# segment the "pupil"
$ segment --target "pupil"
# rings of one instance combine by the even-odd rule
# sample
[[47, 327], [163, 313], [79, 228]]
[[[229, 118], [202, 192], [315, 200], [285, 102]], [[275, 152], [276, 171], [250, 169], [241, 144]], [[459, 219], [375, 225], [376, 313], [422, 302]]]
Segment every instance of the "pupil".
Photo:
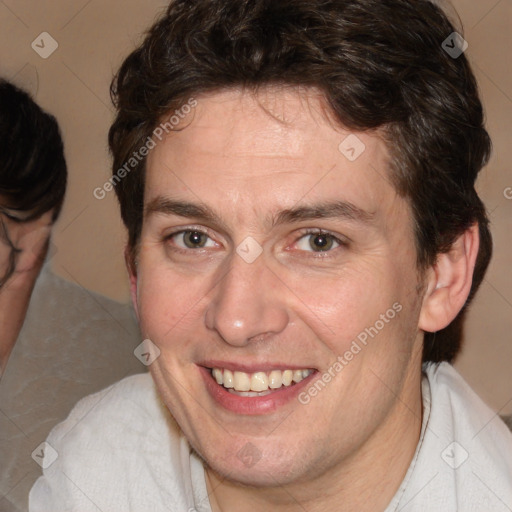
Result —
[[185, 238], [186, 245], [189, 247], [200, 247], [204, 245], [203, 234], [198, 232], [190, 232]]
[[331, 239], [330, 241], [329, 235], [319, 234], [314, 237], [312, 245], [312, 248], [315, 249], [325, 250], [329, 248], [331, 244]]

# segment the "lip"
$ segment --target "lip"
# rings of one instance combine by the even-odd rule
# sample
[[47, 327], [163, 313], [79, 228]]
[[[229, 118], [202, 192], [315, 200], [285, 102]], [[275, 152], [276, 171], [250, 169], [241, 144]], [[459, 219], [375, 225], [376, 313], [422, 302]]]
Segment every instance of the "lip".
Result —
[[218, 368], [233, 371], [241, 371], [246, 373], [267, 372], [275, 370], [285, 371], [286, 370], [294, 370], [311, 369], [315, 371], [318, 370], [306, 364], [302, 366], [296, 365], [285, 364], [267, 363], [263, 362], [259, 363], [238, 363], [226, 361], [208, 360], [208, 361], [197, 363], [198, 366], [205, 367], [208, 369]]
[[[269, 414], [274, 412], [297, 398], [301, 391], [308, 386], [312, 378], [319, 372], [315, 371], [300, 382], [290, 386], [282, 388], [264, 396], [252, 397], [245, 397], [232, 394], [216, 382], [211, 374], [210, 367], [198, 366], [205, 383], [207, 390], [214, 401], [223, 408], [231, 412], [242, 415], [247, 415], [251, 416]], [[213, 366], [228, 369], [232, 369], [228, 366]], [[238, 365], [237, 370], [242, 371], [243, 366]], [[266, 371], [263, 367], [259, 366], [259, 371]], [[288, 366], [286, 369], [301, 369]], [[273, 369], [281, 369], [281, 367], [272, 367], [269, 371]], [[251, 373], [250, 369], [245, 371]], [[225, 365], [228, 363], [221, 363]]]

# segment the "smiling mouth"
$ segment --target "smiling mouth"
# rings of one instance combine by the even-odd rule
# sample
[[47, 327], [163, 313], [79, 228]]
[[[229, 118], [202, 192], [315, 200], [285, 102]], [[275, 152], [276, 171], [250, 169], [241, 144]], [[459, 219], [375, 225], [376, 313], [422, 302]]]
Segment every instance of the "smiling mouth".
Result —
[[209, 370], [212, 376], [219, 385], [223, 387], [232, 394], [245, 397], [251, 397], [264, 396], [280, 390], [286, 388], [292, 387], [311, 375], [315, 370], [311, 369], [281, 370], [273, 370], [269, 372], [262, 371], [251, 373], [218, 368], [214, 368]]

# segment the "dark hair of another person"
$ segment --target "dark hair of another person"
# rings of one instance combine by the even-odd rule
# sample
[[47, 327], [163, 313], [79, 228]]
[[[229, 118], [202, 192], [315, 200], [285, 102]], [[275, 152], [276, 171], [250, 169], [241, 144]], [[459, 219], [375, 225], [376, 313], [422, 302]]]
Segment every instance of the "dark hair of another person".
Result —
[[[457, 237], [475, 223], [479, 225], [480, 245], [470, 296], [464, 308], [450, 325], [436, 333], [425, 333], [423, 361], [452, 361], [461, 348], [463, 320], [467, 305], [482, 281], [492, 253], [492, 241], [485, 209], [474, 188], [476, 176], [489, 159], [491, 143], [483, 124], [483, 112], [474, 75], [464, 54], [454, 60], [442, 47], [442, 43], [455, 29], [440, 8], [426, 0], [174, 0], [150, 30], [142, 44], [124, 62], [112, 84], [111, 92], [118, 114], [109, 132], [114, 174], [141, 147], [165, 115], [199, 94], [231, 88], [256, 88], [271, 84], [313, 87], [322, 91], [329, 109], [343, 127], [359, 131], [380, 129], [385, 135], [392, 158], [390, 178], [400, 196], [407, 198], [413, 210], [418, 269], [423, 271], [436, 262], [438, 254], [447, 252]], [[143, 160], [115, 186], [123, 220], [128, 229], [130, 250], [135, 258], [142, 225], [145, 164]]]
[[7, 81], [0, 79], [0, 206], [26, 214], [21, 216], [25, 220], [35, 219], [53, 209], [53, 220], [57, 219], [62, 207], [67, 183], [67, 172], [62, 139], [57, 122], [53, 116], [43, 111], [27, 93]]

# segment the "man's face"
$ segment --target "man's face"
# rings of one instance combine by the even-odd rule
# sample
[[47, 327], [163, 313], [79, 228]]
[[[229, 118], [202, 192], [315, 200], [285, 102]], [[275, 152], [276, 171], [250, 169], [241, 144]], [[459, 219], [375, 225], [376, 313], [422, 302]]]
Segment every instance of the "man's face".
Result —
[[37, 275], [44, 261], [47, 249], [53, 221], [53, 209], [34, 219], [28, 220], [30, 213], [12, 209], [1, 206], [2, 198], [0, 198], [0, 282], [8, 278], [7, 284], [21, 275], [31, 272]]
[[10, 209], [2, 206], [3, 200], [0, 196], [0, 326], [0, 375], [6, 366], [8, 358], [17, 339], [24, 320], [31, 294], [36, 280], [42, 267], [48, 249], [53, 215], [53, 211], [48, 212], [33, 220], [26, 220], [30, 213]]
[[[326, 119], [318, 94], [268, 89], [256, 95], [234, 91], [205, 95], [180, 128], [157, 145], [148, 156], [145, 196], [145, 212], [138, 263], [137, 288], [134, 292], [143, 335], [157, 345], [161, 353], [150, 368], [162, 397], [194, 448], [214, 470], [244, 484], [273, 485], [312, 478], [385, 441], [384, 433], [398, 433], [418, 401], [422, 342], [417, 327], [421, 305], [411, 213], [407, 201], [397, 195], [388, 178], [389, 158], [384, 142], [375, 134], [352, 134]], [[249, 385], [264, 392], [235, 392], [231, 385], [244, 390]], [[211, 374], [214, 367], [223, 378], [220, 386]], [[291, 383], [289, 369], [299, 382]]]

